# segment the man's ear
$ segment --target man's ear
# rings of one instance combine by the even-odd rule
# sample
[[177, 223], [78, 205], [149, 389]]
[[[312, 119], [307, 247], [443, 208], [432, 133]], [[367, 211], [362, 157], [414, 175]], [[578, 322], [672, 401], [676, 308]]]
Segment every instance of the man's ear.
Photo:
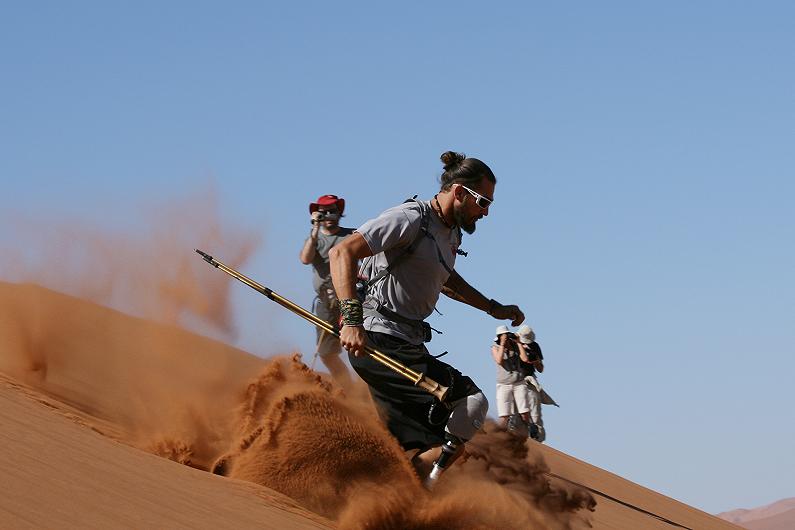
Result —
[[465, 191], [461, 185], [459, 184], [453, 184], [453, 194], [454, 198], [460, 202], [463, 202], [464, 197], [463, 196], [463, 195]]

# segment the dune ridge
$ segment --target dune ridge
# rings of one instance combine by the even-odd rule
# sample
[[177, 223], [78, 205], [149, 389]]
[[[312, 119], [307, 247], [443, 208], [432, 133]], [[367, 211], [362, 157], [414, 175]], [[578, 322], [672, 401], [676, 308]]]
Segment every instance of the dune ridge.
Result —
[[749, 509], [738, 509], [718, 514], [719, 517], [750, 530], [786, 530], [795, 528], [795, 498], [786, 498], [760, 507]]

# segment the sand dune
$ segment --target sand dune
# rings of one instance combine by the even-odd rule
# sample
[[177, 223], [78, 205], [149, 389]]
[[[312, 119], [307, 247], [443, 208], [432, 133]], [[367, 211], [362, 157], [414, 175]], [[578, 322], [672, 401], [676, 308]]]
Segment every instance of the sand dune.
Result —
[[[549, 448], [514, 438], [491, 424], [469, 444], [468, 459], [452, 468], [432, 496], [425, 492], [402, 451], [377, 420], [363, 387], [342, 391], [292, 357], [263, 359], [178, 328], [150, 322], [33, 285], [0, 284], [0, 395], [4, 438], [0, 455], [9, 480], [0, 489], [0, 526], [63, 527], [155, 526], [304, 528], [336, 525], [342, 528], [634, 528], [673, 528], [669, 524], [588, 491], [589, 487], [693, 529], [735, 528], [726, 522], [655, 493]], [[552, 472], [583, 486], [550, 477]]]
[[290, 499], [270, 489], [250, 483], [226, 479], [169, 461], [113, 441], [93, 431], [76, 416], [61, 408], [59, 403], [0, 376], [0, 465], [4, 471], [0, 490], [0, 528], [219, 528], [280, 528], [312, 529], [332, 527], [331, 523], [303, 509]]
[[795, 528], [795, 498], [787, 498], [761, 507], [750, 509], [738, 509], [718, 514], [719, 517], [745, 528], [752, 530], [790, 530]]

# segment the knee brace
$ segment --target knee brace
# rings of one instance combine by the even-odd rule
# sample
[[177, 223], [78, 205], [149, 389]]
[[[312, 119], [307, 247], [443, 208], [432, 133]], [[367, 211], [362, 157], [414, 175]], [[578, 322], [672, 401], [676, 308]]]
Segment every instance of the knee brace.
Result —
[[482, 392], [478, 391], [477, 393], [465, 397], [451, 404], [451, 413], [445, 428], [445, 432], [463, 441], [471, 439], [477, 431], [481, 429], [485, 420], [488, 409], [488, 401]]

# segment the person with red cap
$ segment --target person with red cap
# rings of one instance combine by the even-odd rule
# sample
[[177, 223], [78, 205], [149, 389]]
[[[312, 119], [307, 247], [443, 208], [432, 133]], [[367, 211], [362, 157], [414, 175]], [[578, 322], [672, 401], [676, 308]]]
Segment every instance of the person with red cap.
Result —
[[[316, 296], [313, 306], [313, 312], [322, 319], [337, 325], [340, 316], [337, 298], [332, 284], [329, 264], [329, 251], [352, 233], [353, 229], [339, 226], [339, 219], [344, 214], [345, 200], [334, 195], [324, 195], [309, 205], [312, 227], [300, 253], [300, 260], [303, 264], [312, 265], [314, 287]], [[318, 329], [316, 356], [319, 356], [334, 379], [343, 384], [347, 383], [350, 379], [349, 373], [340, 357], [341, 345], [336, 337]]]

